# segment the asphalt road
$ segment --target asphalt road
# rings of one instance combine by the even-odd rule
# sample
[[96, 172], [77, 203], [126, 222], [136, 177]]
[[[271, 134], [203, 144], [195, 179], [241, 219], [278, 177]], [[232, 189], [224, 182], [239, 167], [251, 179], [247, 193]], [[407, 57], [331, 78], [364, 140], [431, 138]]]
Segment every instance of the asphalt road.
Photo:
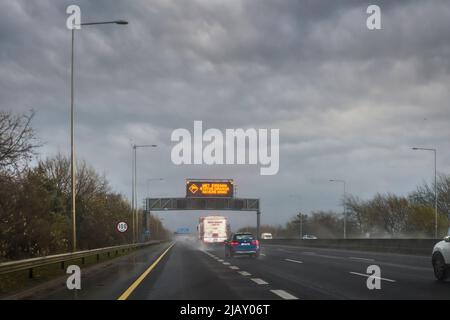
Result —
[[[149, 247], [99, 266], [83, 271], [81, 290], [76, 292], [67, 290], [63, 282], [52, 288], [36, 293], [28, 298], [39, 299], [192, 299], [220, 300], [328, 299], [450, 299], [450, 282], [439, 282], [435, 280], [430, 262], [430, 257], [394, 254], [370, 253], [355, 251], [275, 245], [265, 245], [262, 249], [262, 255], [257, 259], [245, 257], [224, 258], [223, 247], [206, 249], [200, 248], [196, 242], [191, 240], [180, 240], [173, 244], [169, 243]], [[367, 267], [371, 265], [378, 265], [381, 270], [381, 289], [368, 290], [367, 285]]]

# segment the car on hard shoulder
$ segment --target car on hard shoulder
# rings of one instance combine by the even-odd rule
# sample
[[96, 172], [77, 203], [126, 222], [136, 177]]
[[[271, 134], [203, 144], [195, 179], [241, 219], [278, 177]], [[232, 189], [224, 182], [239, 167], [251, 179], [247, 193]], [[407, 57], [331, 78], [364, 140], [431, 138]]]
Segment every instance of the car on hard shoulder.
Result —
[[261, 239], [266, 240], [267, 240], [273, 239], [272, 233], [262, 233], [261, 235]]
[[317, 237], [313, 235], [305, 235], [301, 238], [304, 240], [313, 240], [317, 239]]
[[450, 236], [446, 236], [443, 240], [439, 242], [434, 246], [432, 254], [432, 264], [434, 271], [435, 277], [439, 280], [443, 281], [450, 277]]
[[233, 257], [239, 255], [247, 255], [253, 257], [258, 257], [260, 252], [260, 248], [259, 241], [254, 237], [252, 233], [243, 232], [239, 233], [235, 233], [231, 235], [229, 239], [225, 243], [225, 257]]

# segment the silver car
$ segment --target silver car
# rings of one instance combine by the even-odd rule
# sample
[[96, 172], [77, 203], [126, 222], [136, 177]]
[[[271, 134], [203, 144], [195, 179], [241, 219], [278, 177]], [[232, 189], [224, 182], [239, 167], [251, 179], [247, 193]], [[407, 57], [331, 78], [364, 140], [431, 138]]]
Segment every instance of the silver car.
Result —
[[439, 280], [444, 280], [449, 277], [450, 273], [450, 236], [447, 236], [441, 241], [436, 244], [433, 249], [432, 256], [432, 263], [434, 271], [435, 277]]

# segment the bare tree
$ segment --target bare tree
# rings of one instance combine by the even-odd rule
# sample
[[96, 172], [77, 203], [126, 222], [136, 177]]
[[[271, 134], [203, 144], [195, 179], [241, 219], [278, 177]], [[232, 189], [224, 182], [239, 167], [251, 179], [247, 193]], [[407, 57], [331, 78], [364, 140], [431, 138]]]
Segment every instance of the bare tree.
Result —
[[40, 146], [34, 130], [30, 125], [35, 113], [31, 111], [27, 114], [22, 114], [16, 115], [10, 112], [0, 111], [0, 169], [8, 171], [17, 170], [24, 167], [34, 154], [34, 149]]

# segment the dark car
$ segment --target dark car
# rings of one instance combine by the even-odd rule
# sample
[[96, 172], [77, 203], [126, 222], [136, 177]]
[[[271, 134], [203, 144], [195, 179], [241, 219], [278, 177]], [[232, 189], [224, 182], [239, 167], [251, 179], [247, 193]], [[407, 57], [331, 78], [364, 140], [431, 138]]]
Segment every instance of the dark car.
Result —
[[259, 241], [250, 233], [236, 233], [231, 236], [231, 238], [225, 242], [225, 257], [232, 257], [236, 255], [249, 255], [255, 258], [259, 256], [260, 250]]

